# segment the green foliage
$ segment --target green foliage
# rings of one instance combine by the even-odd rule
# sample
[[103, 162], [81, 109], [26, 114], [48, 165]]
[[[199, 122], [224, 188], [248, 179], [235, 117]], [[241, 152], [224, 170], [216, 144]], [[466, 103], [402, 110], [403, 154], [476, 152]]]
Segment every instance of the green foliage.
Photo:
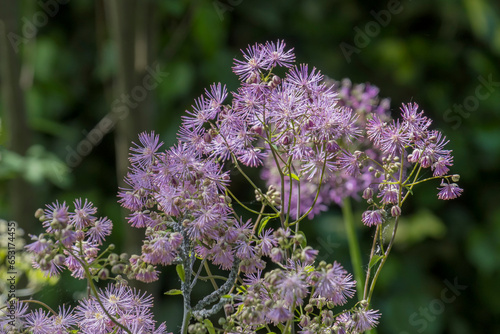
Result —
[[34, 145], [27, 151], [25, 156], [19, 155], [4, 148], [0, 148], [0, 180], [9, 180], [17, 177], [21, 177], [33, 184], [41, 184], [48, 181], [59, 187], [67, 187], [70, 183], [69, 169], [66, 164], [59, 159], [56, 155], [47, 151], [42, 145]]

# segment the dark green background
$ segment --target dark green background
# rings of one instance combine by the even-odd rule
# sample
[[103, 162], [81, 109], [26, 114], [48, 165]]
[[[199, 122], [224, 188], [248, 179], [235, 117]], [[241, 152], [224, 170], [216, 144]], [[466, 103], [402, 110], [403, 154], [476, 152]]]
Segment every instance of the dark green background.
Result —
[[[379, 87], [381, 97], [390, 97], [392, 110], [395, 116], [401, 103], [416, 102], [450, 140], [448, 147], [454, 151], [455, 161], [452, 171], [461, 175], [462, 198], [452, 201], [439, 201], [436, 195], [438, 182], [421, 185], [403, 210], [405, 217], [396, 246], [382, 274], [374, 299], [374, 306], [383, 312], [378, 333], [500, 333], [500, 185], [498, 181], [500, 151], [500, 4], [494, 0], [350, 1], [253, 1], [249, 0], [193, 1], [152, 1], [120, 1], [121, 6], [135, 5], [133, 20], [146, 20], [147, 28], [136, 46], [148, 48], [147, 65], [156, 64], [169, 75], [148, 95], [148, 106], [130, 112], [144, 114], [144, 128], [155, 130], [168, 145], [173, 143], [181, 115], [211, 82], [222, 82], [235, 89], [238, 83], [230, 68], [234, 57], [240, 57], [239, 50], [252, 43], [283, 39], [296, 51], [297, 63], [309, 63], [334, 79], [350, 78], [354, 83], [369, 82]], [[116, 234], [113, 240], [120, 247], [126, 238], [116, 195], [118, 185], [116, 168], [114, 132], [107, 134], [77, 166], [64, 175], [54, 159], [67, 161], [69, 148], [74, 149], [110, 110], [117, 93], [112, 88], [120, 73], [115, 39], [110, 30], [110, 13], [106, 11], [106, 1], [73, 0], [59, 6], [58, 10], [16, 54], [21, 65], [25, 110], [32, 148], [29, 152], [19, 152], [23, 160], [16, 160], [8, 151], [21, 133], [10, 133], [9, 122], [2, 117], [2, 142], [0, 217], [19, 220], [10, 202], [12, 195], [8, 183], [17, 177], [26, 177], [32, 185], [32, 202], [22, 209], [29, 212], [57, 199], [71, 201], [76, 197], [87, 197], [99, 207], [99, 214], [113, 218]], [[323, 259], [341, 261], [349, 268], [346, 241], [339, 208], [310, 222], [308, 239], [323, 252]], [[165, 320], [173, 332], [179, 321], [180, 298], [157, 299], [157, 320]], [[84, 288], [70, 279], [36, 296], [53, 304], [71, 299], [75, 290]], [[19, 5], [19, 30], [43, 7], [33, 1], [4, 1], [3, 6]], [[449, 303], [442, 303], [442, 291], [454, 280], [467, 287]], [[369, 252], [370, 230], [358, 222], [365, 262]], [[168, 269], [160, 289], [176, 288], [175, 271]], [[31, 233], [38, 233], [34, 219], [19, 221]], [[347, 58], [341, 47], [348, 44], [358, 49]], [[380, 24], [374, 19], [392, 8], [393, 12]], [[457, 113], [454, 105], [469, 104], [469, 112]], [[360, 217], [363, 203], [355, 203], [356, 217]], [[496, 82], [489, 88], [482, 87], [484, 80]], [[5, 103], [1, 103], [2, 116], [7, 115]], [[430, 309], [427, 321], [423, 315], [424, 308]], [[4, 74], [0, 81], [7, 83]]]

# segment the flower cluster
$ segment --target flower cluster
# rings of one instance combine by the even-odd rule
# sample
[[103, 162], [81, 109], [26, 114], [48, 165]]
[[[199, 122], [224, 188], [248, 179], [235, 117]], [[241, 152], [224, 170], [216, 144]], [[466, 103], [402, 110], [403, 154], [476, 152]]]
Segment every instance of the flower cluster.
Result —
[[[235, 298], [240, 301], [233, 304], [228, 304], [226, 308], [227, 312], [233, 312], [223, 324], [230, 333], [252, 333], [257, 328], [267, 323], [276, 324], [288, 323], [296, 317], [300, 319], [299, 325], [301, 329], [300, 333], [337, 333], [341, 328], [346, 333], [361, 333], [375, 326], [380, 315], [378, 311], [367, 309], [367, 303], [362, 303], [353, 309], [342, 312], [340, 317], [335, 318], [331, 309], [337, 306], [345, 305], [349, 299], [353, 297], [356, 283], [339, 263], [327, 264], [323, 260], [315, 267], [311, 258], [309, 262], [295, 262], [291, 261], [281, 269], [272, 270], [264, 275], [260, 272], [256, 274], [247, 276], [244, 282], [244, 294]], [[292, 312], [295, 308], [300, 309], [299, 315]]]
[[[94, 296], [79, 300], [79, 305], [74, 308], [60, 306], [57, 313], [52, 310], [46, 311], [40, 308], [28, 312], [28, 302], [17, 301], [15, 305], [14, 320], [6, 317], [0, 321], [0, 333], [22, 333], [26, 332], [35, 333], [69, 333], [74, 332], [90, 334], [121, 333], [126, 333], [125, 328], [131, 333], [167, 334], [166, 327], [164, 323], [157, 327], [152, 315], [153, 299], [151, 295], [143, 294], [136, 290], [123, 285], [110, 285], [106, 289], [98, 291], [98, 297], [102, 302], [102, 306]], [[110, 321], [109, 314], [113, 317], [114, 321]]]
[[[53, 276], [59, 274], [64, 267], [70, 270], [73, 276], [81, 279], [85, 278], [82, 263], [91, 264], [96, 260], [105, 237], [111, 233], [113, 223], [106, 217], [96, 218], [97, 209], [87, 200], [76, 199], [74, 203], [74, 210], [70, 210], [66, 202], [61, 203], [57, 201], [47, 206], [46, 210], [38, 209], [36, 215], [42, 222], [46, 232], [38, 236], [30, 235], [33, 242], [24, 247], [33, 255], [33, 266], [40, 269], [47, 276]], [[100, 268], [102, 263], [94, 268]]]
[[[367, 187], [363, 193], [363, 197], [367, 200], [371, 207], [363, 213], [362, 220], [364, 224], [369, 226], [378, 225], [385, 221], [388, 212], [394, 217], [401, 215], [401, 206], [415, 185], [431, 179], [442, 179], [441, 187], [438, 195], [438, 199], [453, 199], [461, 195], [462, 191], [455, 182], [459, 179], [459, 175], [448, 175], [449, 169], [453, 162], [453, 157], [450, 150], [444, 149], [448, 141], [439, 131], [429, 129], [432, 121], [419, 110], [416, 103], [401, 106], [401, 119], [386, 122], [376, 115], [368, 121], [366, 128], [367, 136], [382, 157], [382, 163], [371, 164], [367, 171], [375, 176], [381, 176], [382, 180]], [[357, 175], [356, 171], [351, 170], [352, 163], [362, 166], [367, 162], [374, 162], [364, 154], [357, 155], [352, 154], [347, 157], [353, 161], [347, 162], [342, 167], [352, 175]], [[429, 168], [432, 172], [432, 176], [425, 179], [418, 179]]]
[[229, 181], [229, 173], [222, 170], [222, 166], [216, 159], [203, 155], [192, 146], [182, 142], [164, 152], [157, 152], [160, 145], [157, 135], [144, 133], [139, 136], [140, 144], [133, 148], [130, 159], [132, 166], [126, 180], [131, 187], [120, 191], [119, 195], [122, 206], [133, 212], [127, 219], [131, 225], [138, 228], [146, 228], [146, 235], [140, 256], [133, 256], [129, 259], [132, 276], [144, 282], [150, 282], [158, 279], [157, 265], [166, 265], [180, 262], [190, 256], [192, 246], [197, 255], [210, 260], [215, 264], [227, 270], [233, 266], [235, 259], [243, 261], [241, 270], [251, 272], [264, 268], [260, 252], [256, 252], [253, 244], [250, 222], [245, 223], [234, 215], [231, 206], [231, 200], [223, 193]]
[[[90, 294], [73, 309], [62, 307], [57, 314], [37, 310], [27, 313], [26, 301], [16, 303], [17, 323], [0, 322], [1, 330], [11, 327], [36, 333], [79, 331], [86, 333], [165, 333], [165, 324], [157, 327], [152, 317], [152, 297], [129, 288], [121, 275], [145, 282], [159, 280], [159, 266], [175, 264], [181, 287], [166, 294], [182, 294], [184, 313], [181, 333], [215, 333], [216, 329], [208, 319], [224, 309], [226, 317], [219, 320], [223, 333], [254, 333], [262, 328], [301, 333], [362, 333], [377, 326], [380, 312], [369, 308], [375, 283], [392, 247], [402, 205], [417, 183], [441, 178], [438, 199], [452, 199], [461, 195], [457, 175], [447, 175], [453, 160], [445, 137], [438, 131], [430, 130], [431, 120], [419, 112], [417, 103], [402, 106], [400, 120], [391, 120], [389, 113], [389, 101], [378, 97], [378, 88], [368, 84], [352, 85], [348, 79], [340, 83], [324, 77], [320, 71], [305, 64], [294, 65], [295, 54], [279, 41], [250, 45], [243, 53], [243, 60], [236, 59], [232, 70], [241, 80], [241, 86], [231, 93], [220, 83], [211, 85], [183, 117], [177, 144], [163, 151], [158, 134], [143, 132], [130, 149], [130, 168], [125, 180], [128, 186], [119, 190], [119, 203], [131, 212], [126, 219], [131, 226], [145, 230], [140, 254], [105, 254], [114, 247], [99, 250], [112, 228], [110, 219], [96, 217], [97, 210], [89, 200], [75, 200], [73, 211], [64, 203], [56, 202], [36, 212], [47, 232], [33, 237], [26, 249], [33, 254], [33, 265], [49, 276], [57, 275], [65, 266], [75, 278], [87, 278]], [[316, 262], [318, 251], [309, 246], [300, 226], [303, 218], [313, 216], [348, 197], [358, 198], [361, 191], [369, 206], [360, 219], [365, 225], [376, 227], [363, 293], [353, 277], [338, 263]], [[230, 189], [230, 168], [247, 180], [257, 201], [244, 204]], [[215, 289], [194, 304], [190, 298], [198, 279], [209, 279]], [[247, 174], [245, 169], [264, 165], [262, 176], [268, 187], [265, 192]], [[388, 243], [382, 237], [381, 226], [390, 216], [395, 217], [392, 239]], [[109, 266], [117, 283], [99, 291], [92, 282], [110, 278]], [[211, 273], [212, 264], [229, 273], [221, 285], [215, 281], [222, 277]], [[357, 281], [362, 277], [360, 259], [354, 273]], [[348, 306], [357, 289], [361, 300]], [[235, 210], [236, 204], [246, 212]], [[250, 212], [256, 219], [246, 217]]]
[[[284, 199], [288, 199], [291, 193], [296, 194], [300, 192], [300, 196], [293, 196], [290, 203], [292, 215], [295, 219], [298, 213], [303, 214], [309, 212], [309, 219], [327, 209], [331, 203], [342, 204], [342, 200], [347, 197], [359, 198], [359, 193], [368, 186], [381, 180], [370, 173], [362, 173], [354, 176], [349, 174], [345, 169], [333, 168], [324, 172], [326, 172], [322, 179], [298, 180], [285, 176], [284, 181], [285, 185], [291, 184], [291, 187], [284, 187], [285, 194]], [[358, 84], [353, 86], [349, 79], [344, 79], [341, 83], [325, 77], [324, 83], [332, 88], [337, 95], [337, 107], [350, 108], [355, 116], [355, 124], [357, 128], [364, 131], [367, 122], [374, 114], [384, 120], [390, 120], [388, 99], [380, 99], [378, 95], [379, 91], [377, 87], [369, 84]], [[339, 145], [339, 149], [356, 150], [365, 151], [373, 160], [379, 160], [379, 156], [366, 136], [359, 136], [355, 142], [348, 142], [338, 141], [333, 145]], [[270, 185], [280, 186], [281, 182], [280, 174], [272, 158], [266, 159], [262, 173], [262, 178]], [[301, 162], [294, 159], [291, 164], [297, 169]], [[344, 161], [345, 156], [340, 156], [338, 162]], [[318, 196], [314, 204], [316, 192]]]

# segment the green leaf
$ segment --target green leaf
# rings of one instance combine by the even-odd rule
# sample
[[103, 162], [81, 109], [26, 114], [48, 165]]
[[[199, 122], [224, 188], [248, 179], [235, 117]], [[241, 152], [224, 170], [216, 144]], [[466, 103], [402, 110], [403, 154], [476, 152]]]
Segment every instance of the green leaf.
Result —
[[295, 174], [293, 173], [288, 174], [287, 176], [291, 177], [297, 181], [300, 182], [300, 181], [299, 177]]
[[262, 233], [261, 232], [265, 227], [269, 221], [272, 217], [270, 216], [268, 217], [267, 217], [263, 220], [262, 220], [258, 229], [258, 234]]
[[371, 268], [382, 259], [384, 258], [384, 256], [374, 255], [373, 255], [372, 259], [371, 259], [369, 264], [369, 268]]
[[172, 289], [164, 293], [166, 295], [182, 295], [182, 291], [178, 289]]
[[182, 264], [178, 264], [176, 267], [176, 272], [177, 270], [178, 275], [182, 282], [185, 282], [185, 271]]
[[204, 319], [203, 321], [207, 330], [208, 330], [209, 334], [215, 334], [215, 330], [213, 325], [211, 321], [208, 319]]

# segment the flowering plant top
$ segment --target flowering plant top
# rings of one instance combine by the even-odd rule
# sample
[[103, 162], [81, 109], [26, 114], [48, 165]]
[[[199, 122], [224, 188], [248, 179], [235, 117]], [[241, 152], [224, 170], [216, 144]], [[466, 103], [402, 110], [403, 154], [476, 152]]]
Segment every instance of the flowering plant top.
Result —
[[[36, 212], [47, 232], [32, 238], [34, 242], [25, 248], [34, 255], [33, 264], [49, 275], [56, 275], [63, 269], [69, 269], [74, 277], [89, 280], [89, 295], [73, 310], [64, 307], [51, 315], [40, 310], [28, 312], [24, 301], [16, 302], [18, 320], [13, 326], [20, 330], [77, 330], [83, 333], [165, 333], [165, 323], [157, 327], [151, 316], [152, 298], [126, 286], [127, 279], [153, 282], [158, 279], [160, 266], [176, 265], [181, 287], [167, 294], [182, 294], [184, 311], [181, 333], [249, 333], [279, 331], [285, 333], [361, 333], [377, 325], [381, 313], [370, 308], [375, 284], [391, 250], [404, 203], [419, 183], [436, 179], [441, 180], [438, 199], [454, 199], [463, 192], [457, 185], [458, 175], [448, 175], [453, 158], [445, 146], [448, 142], [441, 133], [430, 128], [432, 122], [414, 103], [402, 104], [400, 118], [391, 120], [388, 99], [378, 99], [378, 88], [370, 85], [352, 85], [347, 79], [340, 83], [324, 77], [320, 71], [305, 64], [295, 65], [293, 49], [286, 50], [284, 41], [250, 45], [243, 53], [243, 60], [235, 59], [233, 69], [242, 82], [233, 93], [220, 83], [211, 85], [183, 117], [176, 144], [163, 152], [158, 134], [142, 133], [130, 149], [130, 170], [125, 180], [128, 186], [119, 190], [119, 203], [131, 212], [126, 219], [132, 226], [145, 231], [141, 254], [112, 254], [113, 248], [100, 249], [112, 226], [108, 218], [97, 218], [97, 209], [87, 200], [75, 199], [74, 209], [63, 203], [56, 202]], [[309, 246], [300, 227], [304, 220], [326, 210], [332, 202], [346, 205], [345, 198], [362, 196], [369, 206], [360, 219], [375, 232], [367, 271], [363, 274], [360, 257], [353, 256], [354, 277], [337, 262], [316, 261], [318, 251]], [[243, 204], [230, 189], [230, 167], [239, 172], [248, 182], [259, 207]], [[190, 296], [199, 279], [211, 280], [214, 290], [195, 303]], [[264, 191], [246, 174], [247, 168], [262, 167], [262, 177], [269, 187]], [[382, 229], [391, 218], [395, 221], [390, 241], [383, 238]], [[97, 289], [93, 281], [108, 279], [116, 281], [104, 290]], [[228, 277], [213, 276], [210, 271], [212, 264], [226, 271]], [[243, 218], [233, 207], [238, 206], [248, 211]], [[221, 315], [217, 327], [207, 318]], [[9, 323], [3, 321], [0, 328], [11, 328]], [[348, 305], [357, 292], [358, 301]], [[279, 67], [288, 72], [278, 76]]]

